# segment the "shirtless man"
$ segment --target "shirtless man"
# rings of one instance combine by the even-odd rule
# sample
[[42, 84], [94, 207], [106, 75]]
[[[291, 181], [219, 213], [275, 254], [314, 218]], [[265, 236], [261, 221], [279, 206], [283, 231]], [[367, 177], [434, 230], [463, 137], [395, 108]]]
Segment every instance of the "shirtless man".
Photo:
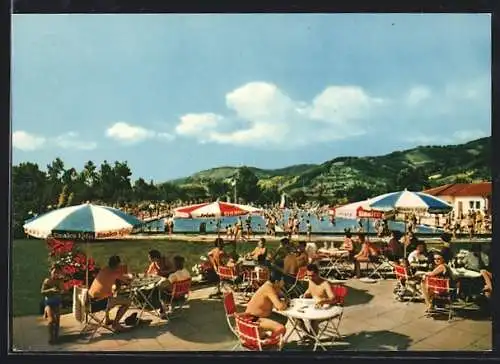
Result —
[[224, 254], [223, 249], [224, 244], [222, 239], [221, 238], [217, 238], [214, 243], [214, 247], [213, 249], [209, 251], [208, 256], [210, 261], [216, 272], [218, 271], [218, 268], [221, 264], [221, 259], [223, 255]]
[[[108, 266], [101, 269], [92, 283], [88, 293], [90, 297], [96, 300], [100, 300], [107, 299], [106, 320], [107, 325], [111, 324], [114, 331], [119, 332], [124, 330], [124, 327], [119, 324], [120, 320], [126, 312], [130, 305], [130, 301], [128, 298], [116, 296], [113, 291], [113, 286], [117, 280], [125, 282], [130, 282], [130, 277], [123, 275], [120, 269], [120, 260], [119, 256], [113, 256], [109, 258]], [[120, 306], [113, 321], [109, 320], [109, 310], [116, 306]]]
[[265, 336], [265, 331], [271, 331], [273, 337], [280, 334], [284, 335], [286, 331], [285, 326], [287, 318], [274, 312], [273, 313], [273, 308], [280, 310], [285, 310], [289, 304], [284, 300], [280, 300], [279, 296], [282, 292], [284, 284], [279, 273], [273, 272], [265, 283], [257, 290], [248, 303], [245, 314], [251, 316], [253, 321], [259, 323], [259, 329], [261, 333], [261, 336]]
[[[317, 265], [313, 264], [309, 264], [307, 267], [308, 287], [307, 291], [303, 295], [304, 298], [313, 298], [315, 301], [315, 305], [320, 307], [325, 304], [332, 304], [335, 297], [332, 290], [330, 283], [324, 279], [320, 277], [319, 273], [319, 269]], [[323, 321], [318, 320], [314, 320], [310, 322], [311, 326], [315, 333], [318, 333], [319, 324]]]

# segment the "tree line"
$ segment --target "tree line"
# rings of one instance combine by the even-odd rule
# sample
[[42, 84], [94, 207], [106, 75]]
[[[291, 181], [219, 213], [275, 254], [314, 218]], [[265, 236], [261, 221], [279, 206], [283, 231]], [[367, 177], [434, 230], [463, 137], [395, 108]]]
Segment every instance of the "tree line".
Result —
[[[277, 204], [280, 200], [281, 188], [278, 184], [259, 183], [259, 179], [251, 169], [245, 166], [238, 169], [232, 178], [224, 180], [205, 178], [197, 182], [180, 185], [169, 182], [155, 184], [153, 180], [147, 181], [141, 178], [131, 182], [132, 172], [126, 161], [110, 163], [105, 160], [99, 167], [91, 161], [86, 162], [83, 168], [79, 172], [73, 167], [67, 167], [59, 157], [46, 166], [46, 171], [41, 170], [37, 164], [28, 161], [12, 167], [12, 220], [14, 236], [23, 236], [22, 226], [26, 220], [55, 208], [79, 204], [88, 201], [121, 207], [139, 206], [142, 202], [153, 203], [192, 203], [218, 199], [241, 203], [251, 203], [263, 206]], [[322, 184], [315, 191], [305, 188], [298, 188], [286, 191], [290, 201], [300, 204], [312, 201], [322, 205], [344, 203], [362, 200], [378, 194], [405, 188], [419, 190], [428, 187], [427, 176], [418, 169], [404, 169], [399, 172], [391, 186], [373, 186], [357, 183], [347, 188], [336, 190], [334, 195], [327, 195]]]

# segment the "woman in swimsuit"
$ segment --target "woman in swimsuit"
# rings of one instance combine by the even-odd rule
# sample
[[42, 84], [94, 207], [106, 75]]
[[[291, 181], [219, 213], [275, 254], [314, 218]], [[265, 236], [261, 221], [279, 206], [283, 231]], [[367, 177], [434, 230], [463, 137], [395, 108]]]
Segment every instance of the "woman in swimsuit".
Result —
[[63, 291], [63, 282], [61, 279], [59, 268], [52, 266], [50, 270], [50, 277], [45, 279], [42, 284], [41, 292], [44, 296], [44, 303], [45, 307], [44, 311], [44, 315], [48, 320], [49, 344], [55, 344], [59, 336], [60, 318], [60, 309], [62, 300], [61, 295]]

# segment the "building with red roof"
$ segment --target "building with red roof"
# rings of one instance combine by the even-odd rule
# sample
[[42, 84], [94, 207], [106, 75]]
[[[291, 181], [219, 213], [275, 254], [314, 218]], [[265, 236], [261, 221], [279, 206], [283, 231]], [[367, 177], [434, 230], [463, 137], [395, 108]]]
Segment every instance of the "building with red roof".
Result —
[[486, 212], [491, 215], [491, 204], [492, 186], [491, 182], [483, 182], [479, 183], [460, 183], [448, 184], [423, 191], [428, 194], [438, 197], [448, 202], [454, 206], [455, 216], [466, 216], [470, 210]]

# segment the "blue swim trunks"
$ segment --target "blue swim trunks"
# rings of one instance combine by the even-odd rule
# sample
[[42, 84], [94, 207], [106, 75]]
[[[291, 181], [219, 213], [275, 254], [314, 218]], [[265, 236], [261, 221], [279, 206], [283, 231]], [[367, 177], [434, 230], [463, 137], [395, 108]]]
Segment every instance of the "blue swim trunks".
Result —
[[48, 297], [46, 296], [44, 300], [45, 307], [46, 306], [53, 307], [57, 307], [61, 305], [61, 298], [60, 296], [56, 296]]

